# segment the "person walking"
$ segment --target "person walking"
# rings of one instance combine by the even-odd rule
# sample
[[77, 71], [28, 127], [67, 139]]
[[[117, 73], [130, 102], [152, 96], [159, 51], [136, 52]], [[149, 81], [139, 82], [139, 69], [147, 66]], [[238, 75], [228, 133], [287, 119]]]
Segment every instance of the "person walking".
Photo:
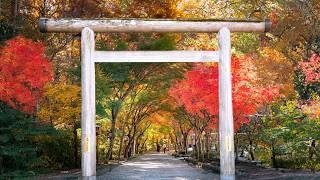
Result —
[[166, 144], [164, 144], [163, 147], [164, 155], [166, 152]]

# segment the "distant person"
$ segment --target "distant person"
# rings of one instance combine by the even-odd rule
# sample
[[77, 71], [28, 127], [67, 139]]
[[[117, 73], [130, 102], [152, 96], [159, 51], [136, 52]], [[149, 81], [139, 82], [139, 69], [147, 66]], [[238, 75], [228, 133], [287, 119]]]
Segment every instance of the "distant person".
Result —
[[164, 155], [166, 152], [166, 148], [167, 148], [165, 143], [163, 146]]
[[157, 152], [160, 152], [160, 146], [161, 145], [157, 144]]

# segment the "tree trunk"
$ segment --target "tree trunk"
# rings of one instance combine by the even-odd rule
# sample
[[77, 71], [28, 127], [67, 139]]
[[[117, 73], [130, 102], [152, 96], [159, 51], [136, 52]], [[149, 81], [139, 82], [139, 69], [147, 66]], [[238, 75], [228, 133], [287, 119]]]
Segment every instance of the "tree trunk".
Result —
[[[106, 158], [107, 164], [109, 160], [112, 159], [112, 154], [113, 148], [115, 137], [115, 130], [116, 120], [118, 112], [117, 110], [112, 109], [112, 119], [111, 130], [110, 135], [112, 135], [108, 138], [110, 138], [110, 142], [109, 147]], [[108, 135], [109, 137], [109, 134]]]
[[110, 142], [109, 147], [106, 158], [107, 163], [112, 157], [112, 153], [115, 137], [115, 122], [116, 121], [112, 120], [112, 124], [111, 131], [110, 135], [112, 135], [108, 138], [110, 138]]
[[203, 163], [204, 159], [204, 145], [202, 135], [200, 135], [200, 142], [199, 140], [200, 146], [200, 152], [201, 160]]
[[238, 149], [239, 142], [239, 138], [238, 133], [235, 133], [235, 137], [234, 135], [235, 139], [235, 144], [234, 148], [236, 159], [237, 162], [239, 160], [238, 151], [239, 147]]
[[207, 159], [209, 162], [210, 158], [210, 146], [211, 148], [210, 139], [210, 131], [206, 131], [206, 145]]
[[177, 136], [175, 133], [175, 148], [174, 146], [175, 149], [176, 154], [179, 150], [179, 141]]
[[120, 161], [121, 157], [121, 153], [123, 148], [123, 144], [125, 133], [125, 127], [124, 129], [125, 123], [124, 122], [126, 121], [123, 120], [121, 128], [122, 133], [120, 138], [120, 142], [118, 154], [118, 161]]
[[276, 160], [276, 154], [273, 143], [271, 146], [272, 150], [272, 158], [271, 156], [272, 162], [272, 167], [274, 168], [278, 168]]
[[313, 157], [315, 153], [316, 155], [316, 141], [314, 140], [312, 140], [311, 145], [309, 148], [309, 160], [311, 164], [310, 169], [312, 172], [315, 172], [315, 163], [313, 161]]
[[129, 150], [130, 144], [130, 136], [128, 139], [128, 142], [125, 148], [124, 153], [124, 158], [127, 159], [128, 157]]
[[136, 154], [140, 154], [142, 152], [138, 149], [141, 147], [143, 146], [141, 146], [143, 142], [142, 143], [143, 139], [141, 136], [137, 138], [136, 141], [136, 147], [135, 151], [136, 149]]
[[129, 159], [132, 155], [132, 142], [129, 147], [128, 156]]
[[198, 143], [198, 138], [196, 132], [194, 138], [195, 138], [194, 149], [195, 153], [194, 151], [197, 160], [199, 160], [199, 156]]
[[187, 140], [188, 136], [189, 135], [185, 134], [183, 136], [183, 144], [184, 148], [183, 146], [184, 149], [183, 149], [186, 155], [187, 153], [188, 145], [187, 144]]
[[315, 151], [316, 141], [314, 140], [312, 140], [311, 145], [309, 148], [309, 160], [312, 160], [314, 153], [315, 155]]
[[132, 155], [135, 156], [136, 154], [136, 140], [134, 137], [132, 145]]
[[196, 144], [197, 158], [198, 162], [200, 160], [201, 150], [201, 138], [198, 132], [197, 131], [196, 139], [196, 143], [194, 144]]
[[11, 11], [12, 16], [14, 19], [18, 16], [19, 10], [20, 9], [19, 6], [20, 3], [19, 0], [12, 0]]
[[128, 137], [127, 141], [128, 143], [124, 143], [124, 148], [123, 155], [124, 159], [127, 159], [128, 157], [128, 146], [129, 140], [131, 138]]
[[41, 16], [44, 17], [46, 17], [46, 12], [47, 8], [46, 10], [47, 4], [47, 0], [44, 0], [43, 3], [43, 8], [41, 12]]
[[142, 151], [140, 152], [144, 153], [146, 142], [148, 139], [147, 137], [143, 142], [141, 146]]
[[120, 138], [120, 142], [118, 154], [118, 161], [122, 160], [121, 159], [121, 154], [123, 146], [124, 135], [123, 134]]
[[250, 138], [250, 145], [249, 143], [250, 148], [249, 146], [249, 151], [251, 158], [251, 160], [255, 160], [255, 159], [252, 146], [253, 146], [253, 142]]
[[73, 143], [74, 149], [74, 166], [75, 168], [78, 167], [78, 143], [77, 128], [75, 124], [73, 127], [73, 135], [74, 145]]
[[128, 138], [128, 143], [125, 149], [124, 156], [126, 159], [130, 157], [129, 154], [132, 154], [129, 152], [132, 146], [133, 138], [134, 137], [128, 136], [129, 140]]

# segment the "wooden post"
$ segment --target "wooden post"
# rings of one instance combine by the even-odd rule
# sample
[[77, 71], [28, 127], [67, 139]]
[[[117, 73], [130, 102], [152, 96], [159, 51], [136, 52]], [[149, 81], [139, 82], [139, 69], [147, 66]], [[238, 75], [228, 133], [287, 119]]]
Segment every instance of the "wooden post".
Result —
[[231, 68], [231, 47], [230, 30], [225, 27], [220, 30], [218, 35], [219, 47], [219, 109], [219, 131], [220, 153], [220, 180], [235, 180], [235, 170], [234, 147], [234, 134], [233, 117], [232, 94]]
[[83, 28], [81, 35], [81, 72], [82, 88], [81, 127], [82, 131], [81, 138], [81, 143], [82, 157], [81, 161], [82, 175], [83, 179], [87, 179], [89, 180], [96, 179], [96, 134], [95, 111], [95, 64], [93, 59], [95, 46], [94, 33], [90, 28]]
[[217, 51], [96, 51], [94, 57], [95, 62], [110, 62], [108, 63], [115, 62], [218, 62], [219, 56], [219, 52]]

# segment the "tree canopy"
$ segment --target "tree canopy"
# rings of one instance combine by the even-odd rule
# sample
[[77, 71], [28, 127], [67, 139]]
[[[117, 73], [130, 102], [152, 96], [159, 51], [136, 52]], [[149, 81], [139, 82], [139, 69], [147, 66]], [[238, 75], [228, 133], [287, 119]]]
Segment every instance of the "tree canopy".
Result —
[[[264, 167], [298, 168], [316, 170], [320, 170], [319, 141], [319, 106], [320, 14], [320, 4], [318, 0], [248, 0], [215, 1], [199, 0], [71, 0], [67, 1], [59, 0], [52, 1], [44, 0], [1, 0], [0, 7], [0, 179], [14, 178], [28, 171], [27, 176], [44, 170], [49, 171], [78, 168], [80, 164], [80, 135], [81, 87], [80, 40], [78, 34], [52, 33], [43, 34], [39, 32], [38, 21], [40, 17], [55, 18], [182, 18], [263, 20], [269, 18], [272, 23], [272, 30], [266, 34], [248, 33], [232, 33], [232, 88], [235, 135], [235, 155], [244, 157], [251, 160], [261, 160]], [[96, 63], [96, 94], [97, 152], [99, 163], [127, 159], [139, 153], [155, 151], [164, 144], [178, 155], [191, 153], [195, 161], [214, 162], [219, 158], [218, 114], [218, 64], [212, 63]], [[96, 41], [96, 50], [111, 51], [162, 50], [218, 50], [217, 34], [204, 33], [97, 33], [95, 37]]]

